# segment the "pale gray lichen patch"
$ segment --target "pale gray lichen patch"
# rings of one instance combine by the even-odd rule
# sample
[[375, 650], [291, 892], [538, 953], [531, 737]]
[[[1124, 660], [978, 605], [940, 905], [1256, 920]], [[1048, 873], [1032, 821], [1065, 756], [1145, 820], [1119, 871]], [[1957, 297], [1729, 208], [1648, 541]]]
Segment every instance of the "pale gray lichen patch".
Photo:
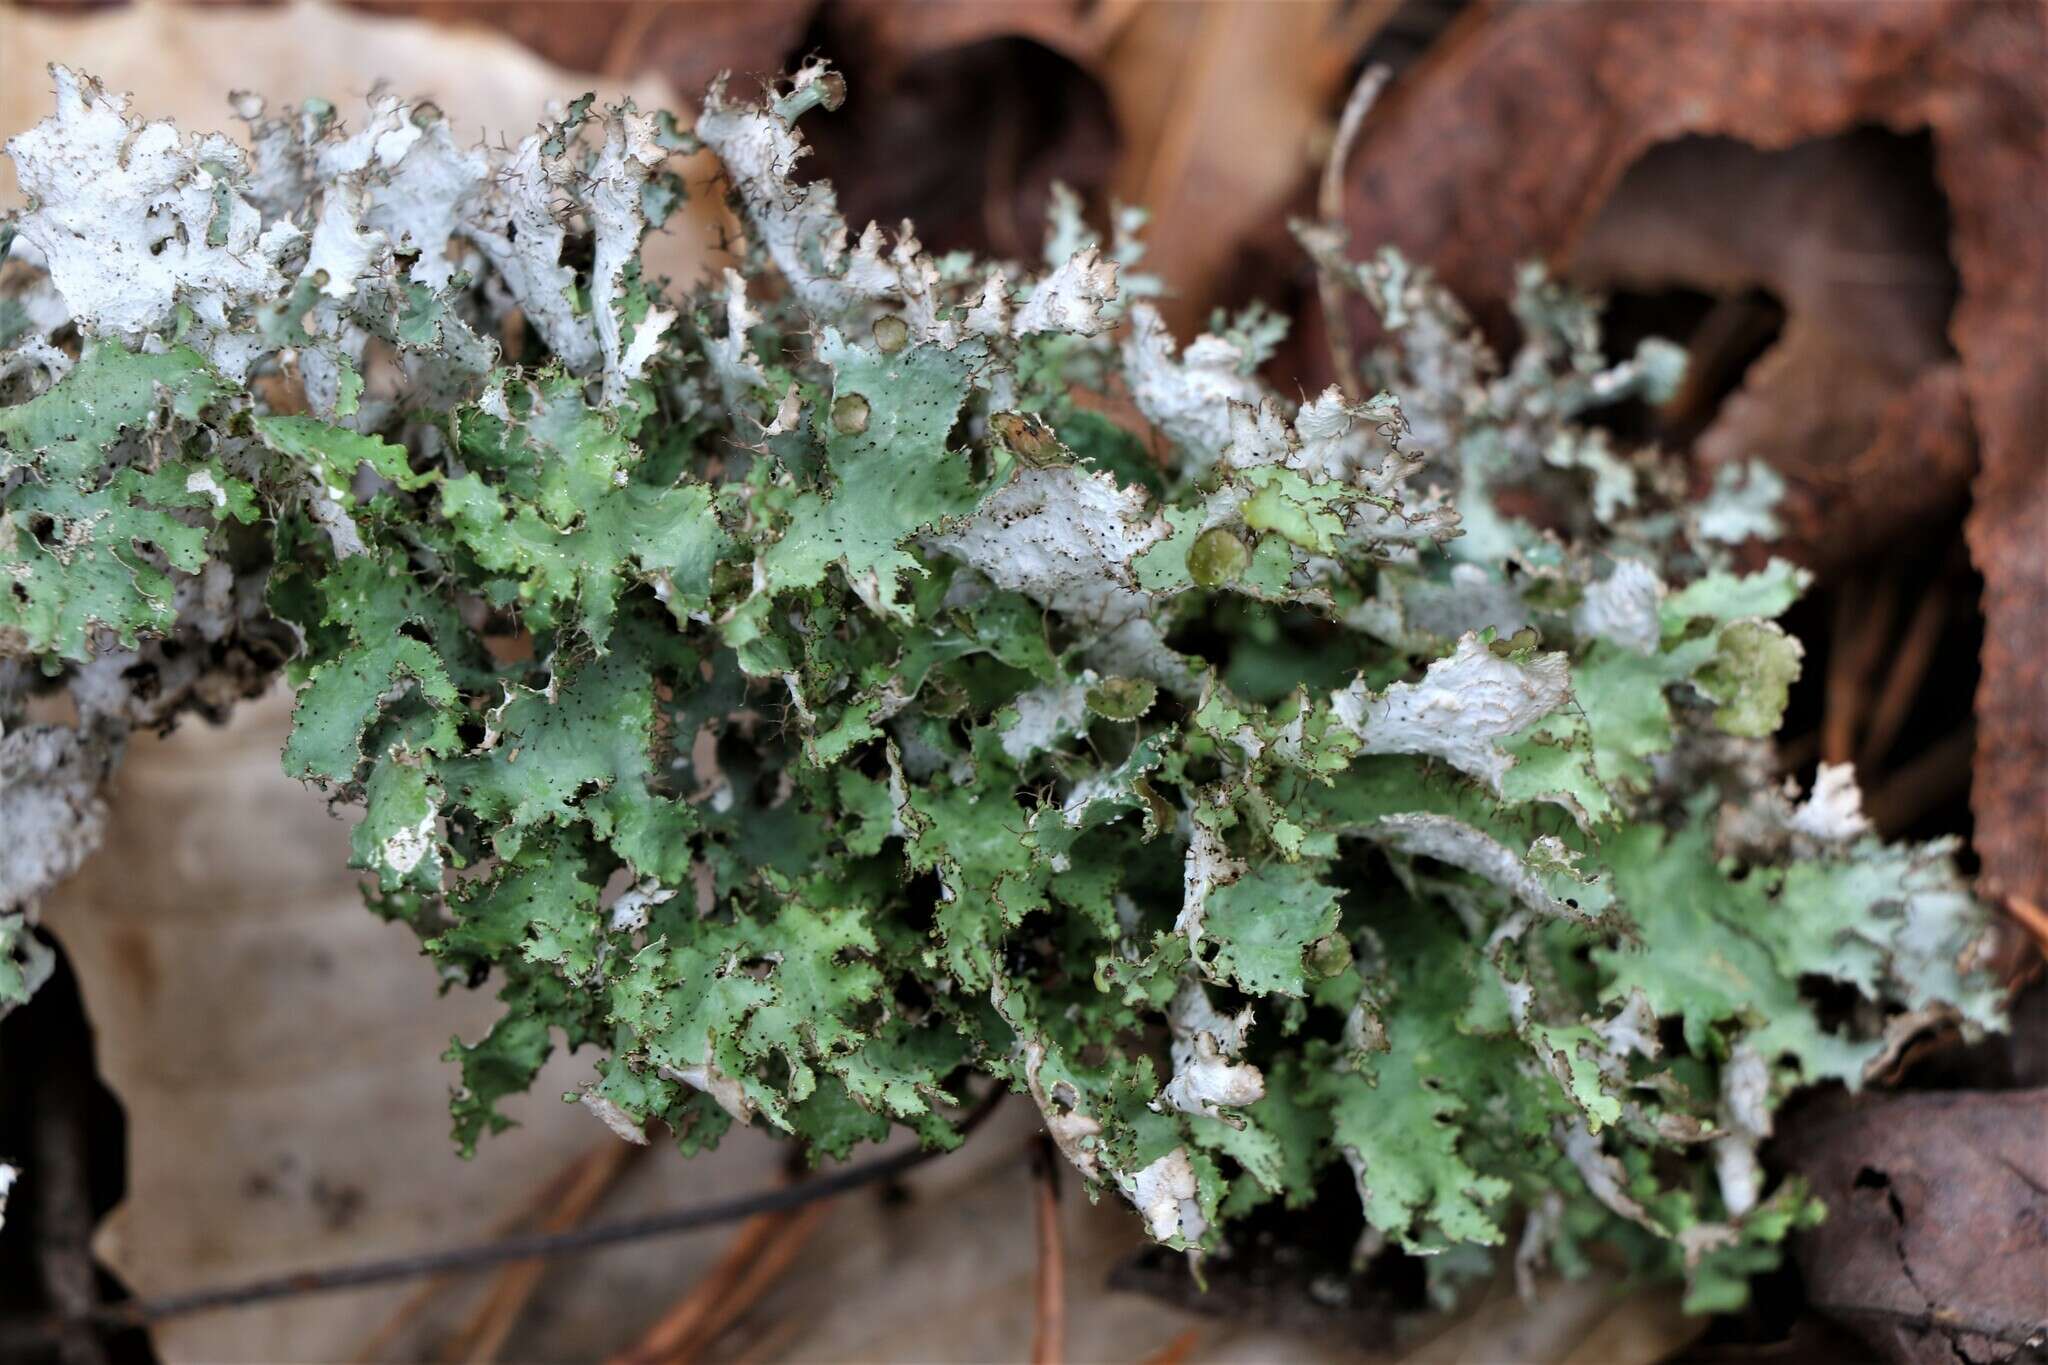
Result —
[[22, 187], [34, 206], [20, 218], [19, 231], [39, 251], [74, 320], [88, 333], [135, 341], [170, 326], [180, 305], [190, 310], [204, 332], [215, 338], [245, 325], [253, 308], [276, 297], [287, 285], [279, 265], [304, 237], [288, 220], [264, 224], [262, 214], [241, 192], [247, 162], [239, 146], [220, 134], [183, 135], [169, 122], [142, 123], [128, 114], [129, 100], [64, 67], [52, 67], [57, 103], [55, 115], [6, 143]]
[[1085, 731], [1088, 717], [1086, 702], [1089, 680], [1074, 683], [1042, 685], [1020, 694], [1012, 703], [1017, 713], [1015, 721], [1004, 727], [1000, 734], [1000, 744], [1006, 756], [1020, 763], [1037, 753], [1050, 750]]
[[1169, 1050], [1174, 1070], [1160, 1097], [1164, 1104], [1187, 1114], [1216, 1119], [1234, 1127], [1243, 1127], [1243, 1120], [1223, 1111], [1254, 1105], [1265, 1093], [1264, 1077], [1258, 1067], [1240, 1060], [1254, 1018], [1249, 1004], [1232, 1017], [1217, 1012], [1200, 980], [1184, 979], [1168, 1009], [1168, 1022], [1173, 1041]]
[[811, 61], [796, 70], [785, 91], [754, 103], [732, 99], [724, 76], [712, 83], [695, 126], [698, 137], [720, 158], [745, 223], [800, 305], [816, 322], [843, 325], [879, 305], [891, 306], [908, 342], [952, 350], [970, 342], [1011, 341], [1047, 332], [1093, 337], [1117, 321], [1117, 262], [1082, 242], [1044, 274], [1014, 283], [999, 269], [979, 275], [980, 292], [969, 307], [953, 308], [948, 295], [962, 283], [925, 252], [909, 222], [901, 224], [892, 241], [872, 222], [854, 240], [829, 181], [798, 182], [795, 168], [810, 151], [795, 123], [809, 109], [838, 107], [844, 79], [822, 62]]
[[401, 828], [387, 837], [381, 846], [380, 853], [383, 862], [396, 876], [403, 877], [410, 873], [434, 850], [436, 842], [435, 831], [439, 812], [431, 809], [418, 825]]
[[67, 726], [32, 726], [0, 735], [0, 829], [7, 831], [0, 843], [0, 910], [26, 910], [77, 869], [97, 847], [104, 835], [106, 808], [99, 789], [114, 760], [112, 749]]
[[1862, 810], [1862, 798], [1852, 763], [1835, 764], [1823, 762], [1819, 765], [1811, 793], [1791, 814], [1787, 823], [1793, 832], [1827, 843], [1837, 844], [1852, 841], [1869, 832], [1870, 825]]
[[1514, 760], [1501, 744], [1565, 705], [1570, 695], [1568, 660], [1562, 652], [1536, 655], [1523, 662], [1501, 657], [1475, 634], [1467, 634], [1450, 656], [1432, 663], [1419, 683], [1397, 683], [1376, 696], [1360, 679], [1331, 698], [1338, 720], [1360, 737], [1367, 753], [1429, 755], [1484, 781], [1496, 794]]
[[1666, 589], [1652, 567], [1636, 559], [1617, 560], [1608, 576], [1587, 585], [1581, 603], [1574, 609], [1573, 626], [1582, 636], [1605, 640], [1637, 654], [1651, 655], [1657, 652], [1661, 633], [1660, 614]]
[[577, 1100], [606, 1126], [615, 1135], [625, 1141], [638, 1146], [647, 1146], [649, 1141], [642, 1124], [616, 1103], [587, 1085], [576, 1094]]
[[1609, 898], [1595, 883], [1575, 872], [1578, 856], [1553, 836], [1539, 836], [1524, 856], [1454, 816], [1417, 812], [1384, 817], [1361, 829], [1368, 838], [1407, 855], [1429, 857], [1482, 878], [1503, 889], [1527, 909], [1549, 918], [1590, 923]]
[[1207, 900], [1219, 887], [1236, 882], [1249, 870], [1247, 863], [1231, 854], [1224, 837], [1198, 816], [1190, 821], [1190, 842], [1184, 859], [1182, 904], [1172, 930], [1187, 940], [1190, 957], [1198, 956], [1200, 942], [1206, 931]]
[[1019, 592], [1051, 610], [1067, 614], [1101, 646], [1106, 667], [1176, 681], [1184, 671], [1149, 618], [1152, 597], [1138, 586], [1132, 561], [1170, 534], [1168, 527], [1141, 488], [1120, 486], [1113, 476], [1070, 466], [1019, 469], [1008, 483], [984, 499], [974, 516], [955, 528], [932, 537], [933, 547], [972, 566], [1000, 587]]
[[1209, 1224], [1201, 1208], [1199, 1180], [1185, 1146], [1178, 1146], [1136, 1172], [1119, 1177], [1119, 1187], [1139, 1210], [1153, 1239], [1166, 1243], [1197, 1244], [1206, 1232]]
[[117, 743], [62, 726], [32, 726], [0, 734], [0, 865], [0, 1015], [26, 1001], [54, 969], [54, 954], [33, 936], [34, 915], [41, 899], [79, 868], [105, 836], [106, 806], [100, 790], [115, 760]]
[[1234, 406], [1258, 407], [1266, 395], [1262, 384], [1241, 370], [1241, 351], [1224, 339], [1206, 334], [1194, 340], [1176, 360], [1174, 342], [1158, 312], [1148, 304], [1139, 304], [1131, 310], [1131, 330], [1122, 345], [1124, 373], [1134, 400], [1145, 418], [1189, 454], [1195, 474], [1222, 459], [1233, 443], [1235, 432]]

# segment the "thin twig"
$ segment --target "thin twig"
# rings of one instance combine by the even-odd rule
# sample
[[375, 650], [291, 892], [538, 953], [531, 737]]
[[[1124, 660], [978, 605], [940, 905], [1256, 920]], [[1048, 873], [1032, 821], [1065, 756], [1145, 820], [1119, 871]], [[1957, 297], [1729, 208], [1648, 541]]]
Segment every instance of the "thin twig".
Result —
[[1146, 1358], [1144, 1365], [1180, 1365], [1187, 1360], [1200, 1341], [1204, 1331], [1201, 1326], [1186, 1328], [1158, 1351]]
[[1869, 595], [1868, 585], [1852, 580], [1843, 584], [1835, 603], [1823, 693], [1823, 711], [1820, 732], [1820, 761], [1836, 765], [1853, 758], [1855, 731], [1855, 694], [1860, 690], [1857, 669], [1858, 622], [1863, 615]]
[[1944, 583], [1937, 581], [1921, 595], [1901, 641], [1893, 651], [1890, 669], [1871, 713], [1867, 729], [1857, 753], [1858, 772], [1870, 772], [1887, 756], [1919, 693], [1947, 620], [1950, 598]]
[[1223, 59], [1230, 40], [1232, 12], [1229, 6], [1216, 5], [1201, 9], [1193, 37], [1181, 57], [1181, 78], [1169, 87], [1174, 94], [1161, 124], [1142, 177], [1143, 192], [1135, 201], [1158, 210], [1175, 201], [1174, 191], [1185, 179], [1199, 141], [1198, 119], [1194, 116], [1208, 92], [1218, 88], [1213, 74]]
[[814, 1323], [814, 1319], [799, 1315], [792, 1315], [782, 1319], [730, 1359], [730, 1365], [756, 1365], [781, 1357], [788, 1347], [804, 1334]]
[[[1344, 175], [1353, 147], [1368, 115], [1391, 76], [1391, 69], [1383, 64], [1374, 64], [1363, 70], [1342, 111], [1332, 148], [1323, 168], [1318, 196], [1318, 215], [1324, 227], [1338, 233], [1344, 218], [1343, 205]], [[1319, 267], [1317, 274], [1320, 301], [1337, 381], [1348, 399], [1358, 399], [1358, 382], [1345, 299], [1331, 270]]]
[[1144, 8], [1145, 0], [1100, 0], [1080, 25], [1084, 48], [1099, 57], [1115, 45]]
[[1864, 810], [1871, 823], [1887, 837], [1897, 837], [1927, 813], [1967, 791], [1975, 745], [1974, 727], [1966, 723], [1894, 771], [1865, 801]]
[[[1348, 0], [1339, 9], [1328, 38], [1322, 65], [1340, 70], [1359, 58], [1382, 33], [1387, 30], [1403, 7], [1404, 0]], [[1324, 84], [1335, 84], [1325, 77]]]
[[2012, 917], [2030, 936], [2043, 958], [2048, 958], [2048, 914], [2030, 900], [2017, 895], [2009, 895], [2005, 900], [2005, 908]]
[[[50, 1341], [76, 1322], [129, 1326], [203, 1312], [410, 1279], [429, 1274], [473, 1271], [538, 1257], [551, 1257], [729, 1223], [763, 1213], [795, 1208], [895, 1176], [944, 1153], [913, 1147], [797, 1186], [757, 1192], [731, 1199], [561, 1232], [526, 1234], [437, 1250], [263, 1277], [236, 1284], [97, 1305], [85, 1314], [54, 1314], [0, 1321], [0, 1356]], [[1007, 1092], [998, 1087], [960, 1124], [963, 1137], [981, 1124]]]
[[759, 1215], [743, 1223], [717, 1262], [662, 1314], [633, 1345], [614, 1356], [609, 1365], [651, 1365], [675, 1353], [699, 1330], [719, 1301], [728, 1296], [776, 1233], [793, 1216], [786, 1211]]
[[[433, 1276], [421, 1283], [375, 1332], [358, 1347], [351, 1359], [353, 1365], [368, 1365], [392, 1359], [400, 1336], [445, 1292], [445, 1276]], [[582, 1153], [561, 1167], [517, 1208], [490, 1225], [488, 1232], [491, 1237], [508, 1236], [538, 1221], [547, 1210], [559, 1204], [584, 1170], [591, 1153]]]
[[610, 41], [598, 69], [606, 78], [624, 82], [643, 64], [648, 52], [647, 39], [663, 7], [656, 3], [643, 3], [629, 7], [622, 22]]
[[1059, 1159], [1049, 1139], [1042, 1136], [1034, 1143], [1032, 1168], [1035, 1197], [1037, 1244], [1037, 1266], [1032, 1365], [1057, 1365], [1065, 1358], [1066, 1308], [1063, 1240], [1059, 1214]]
[[1831, 640], [1821, 733], [1821, 758], [1835, 765], [1852, 761], [1863, 716], [1865, 690], [1872, 671], [1888, 637], [1899, 588], [1898, 575], [1887, 574], [1869, 591], [1858, 591], [1854, 584], [1847, 585], [1839, 601]]
[[2021, 995], [2048, 974], [2048, 942], [2037, 941], [2024, 928], [2020, 933], [2009, 940], [2010, 948], [1999, 955], [2003, 965], [1996, 973], [2005, 991], [2004, 1006], [2010, 1013]]
[[1344, 179], [1351, 153], [1365, 121], [1392, 76], [1391, 67], [1376, 63], [1364, 69], [1354, 86], [1341, 113], [1331, 150], [1320, 179], [1318, 198], [1318, 214], [1325, 223], [1335, 225], [1343, 220]]
[[662, 1365], [693, 1365], [745, 1312], [766, 1295], [796, 1259], [834, 1206], [828, 1201], [817, 1202], [794, 1213], [778, 1229], [732, 1292], [714, 1306], [713, 1312], [696, 1333], [664, 1361]]
[[1779, 313], [1748, 294], [1721, 297], [1693, 330], [1686, 343], [1689, 359], [1677, 389], [1656, 412], [1660, 423], [1666, 430], [1691, 430], [1703, 425], [1755, 356], [1776, 334], [1780, 320]]
[[[441, 1354], [443, 1360], [461, 1361], [466, 1365], [488, 1365], [496, 1359], [543, 1278], [545, 1262], [536, 1258], [503, 1267], [488, 1294]], [[580, 1224], [634, 1158], [650, 1149], [612, 1138], [587, 1153], [566, 1192], [540, 1227], [545, 1232], [565, 1231]]]
[[1814, 762], [1819, 753], [1819, 736], [1817, 731], [1809, 731], [1800, 735], [1779, 741], [1777, 745], [1778, 768], [1782, 772], [1788, 773], [1795, 772]]

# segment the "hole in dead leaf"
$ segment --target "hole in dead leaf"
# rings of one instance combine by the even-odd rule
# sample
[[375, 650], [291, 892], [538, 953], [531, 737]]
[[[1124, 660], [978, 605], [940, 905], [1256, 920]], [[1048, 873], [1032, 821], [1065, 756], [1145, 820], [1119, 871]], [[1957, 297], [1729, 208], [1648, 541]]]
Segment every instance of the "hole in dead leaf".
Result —
[[[1923, 839], [1952, 834], [1969, 836], [1974, 827], [1968, 792], [1973, 704], [1981, 673], [1979, 659], [1984, 637], [1983, 582], [1967, 561], [1958, 516], [1931, 521], [1918, 536], [1895, 539], [1876, 559], [1858, 559], [1795, 605], [1784, 619], [1785, 628], [1806, 643], [1805, 665], [1791, 690], [1780, 749], [1782, 768], [1809, 790], [1820, 760], [1854, 759], [1865, 814], [1886, 837]], [[1974, 868], [1974, 852], [1967, 844], [1958, 852], [1966, 872]]]
[[1063, 182], [1089, 200], [1106, 186], [1118, 139], [1114, 117], [1103, 85], [1063, 54], [1021, 36], [1006, 36], [927, 51], [907, 61], [890, 55], [916, 48], [892, 28], [926, 23], [917, 6], [873, 12], [857, 24], [841, 20], [826, 6], [798, 49], [831, 52], [859, 97], [832, 115], [803, 121], [815, 154], [802, 165], [805, 179], [831, 178], [849, 223], [913, 221], [925, 246], [939, 252], [963, 248], [1014, 259], [1037, 258], [1053, 181]]
[[1620, 290], [1610, 295], [1603, 319], [1612, 355], [1628, 356], [1642, 340], [1658, 336], [1682, 344], [1688, 353], [1687, 375], [1671, 400], [1655, 408], [1638, 399], [1590, 414], [1597, 423], [1625, 441], [1655, 440], [1678, 447], [1690, 443], [1741, 385], [1751, 366], [1779, 340], [1785, 326], [1786, 308], [1772, 291], [1755, 287], [1720, 296], [1683, 286], [1651, 291]]
[[1902, 1226], [1905, 1222], [1905, 1211], [1901, 1200], [1888, 1175], [1872, 1167], [1866, 1166], [1859, 1169], [1852, 1183], [1853, 1189], [1862, 1190], [1881, 1191], [1884, 1195], [1892, 1219]]
[[[1729, 443], [1731, 422], [1768, 457], [1774, 442], [1799, 440], [1815, 457], [1852, 454], [1868, 443], [1883, 404], [1925, 368], [1954, 358], [1947, 325], [1959, 279], [1947, 253], [1950, 211], [1935, 176], [1931, 137], [1860, 126], [1837, 135], [1768, 151], [1729, 137], [1683, 137], [1657, 145], [1633, 162], [1573, 252], [1571, 278], [1610, 295], [1606, 319], [1610, 355], [1626, 355], [1641, 338], [1657, 334], [1686, 347], [1691, 366], [1677, 394], [1653, 411], [1639, 404], [1597, 416], [1618, 435], [1686, 446], [1713, 427], [1715, 448]], [[1730, 397], [1747, 390], [1744, 411], [1725, 410]], [[1751, 367], [1770, 353], [1768, 373]]]

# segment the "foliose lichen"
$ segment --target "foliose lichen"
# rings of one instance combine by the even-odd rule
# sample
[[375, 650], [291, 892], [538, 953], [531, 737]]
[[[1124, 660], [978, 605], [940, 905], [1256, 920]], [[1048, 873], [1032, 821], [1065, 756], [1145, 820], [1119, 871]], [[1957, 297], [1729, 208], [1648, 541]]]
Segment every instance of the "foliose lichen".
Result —
[[[1729, 1307], [1813, 1203], [1756, 1161], [1776, 1104], [1802, 1084], [1859, 1083], [1930, 1017], [1995, 1028], [1999, 996], [1971, 959], [1985, 920], [1942, 844], [1888, 847], [1868, 833], [1849, 772], [1829, 768], [1805, 802], [1770, 781], [1767, 754], [1801, 650], [1777, 623], [1806, 577], [1785, 562], [1739, 573], [1728, 544], [1772, 530], [1767, 470], [1689, 498], [1681, 469], [1580, 423], [1593, 407], [1669, 390], [1683, 357], [1655, 342], [1609, 365], [1592, 305], [1531, 271], [1522, 281], [1520, 351], [1497, 357], [1427, 271], [1388, 251], [1353, 261], [1329, 228], [1301, 229], [1319, 268], [1377, 308], [1387, 340], [1358, 389], [1289, 402], [1257, 377], [1285, 322], [1263, 313], [1178, 348], [1147, 304], [1134, 214], [1101, 239], [1061, 195], [1040, 264], [929, 254], [909, 229], [849, 231], [828, 183], [798, 180], [801, 116], [844, 99], [844, 81], [818, 62], [752, 101], [715, 84], [695, 125], [580, 99], [510, 148], [464, 147], [432, 106], [377, 94], [354, 130], [321, 101], [278, 113], [240, 96], [249, 145], [142, 121], [89, 78], [58, 70], [56, 115], [7, 144], [32, 205], [13, 222], [0, 383], [0, 803], [10, 831], [0, 903], [0, 1004], [36, 986], [32, 902], [93, 843], [99, 779], [127, 729], [226, 706], [282, 671], [298, 694], [286, 770], [362, 806], [353, 846], [375, 912], [410, 925], [448, 978], [495, 986], [505, 1013], [485, 1037], [456, 1044], [455, 1139], [469, 1149], [558, 1046], [595, 1058], [577, 1099], [628, 1140], [665, 1128], [689, 1152], [753, 1123], [833, 1157], [903, 1126], [942, 1147], [977, 1076], [1027, 1095], [1089, 1188], [1130, 1201], [1154, 1238], [1198, 1252], [1260, 1204], [1309, 1202], [1326, 1168], [1348, 1171], [1371, 1239], [1425, 1254], [1510, 1240], [1518, 1272], [1581, 1269], [1594, 1242], [1688, 1282], [1693, 1307]], [[667, 158], [699, 143], [720, 157], [745, 233], [734, 267], [692, 289], [647, 277], [637, 247], [684, 191]], [[24, 727], [28, 693], [63, 686], [85, 729]], [[1091, 395], [1125, 389], [1151, 432], [1108, 421]], [[1804, 985], [1839, 982], [1858, 1004], [1837, 1018]], [[1470, 1258], [1431, 1261], [1446, 1285]]]

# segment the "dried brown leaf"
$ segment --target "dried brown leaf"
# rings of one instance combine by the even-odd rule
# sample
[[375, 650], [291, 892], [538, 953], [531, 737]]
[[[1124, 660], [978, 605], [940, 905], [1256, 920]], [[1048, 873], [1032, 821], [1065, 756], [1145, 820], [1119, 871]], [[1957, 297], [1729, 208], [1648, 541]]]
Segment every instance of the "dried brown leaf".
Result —
[[2048, 1151], [2040, 1138], [2048, 1129], [2048, 1089], [1997, 1093], [1925, 1093], [1873, 1099], [1795, 1120], [1781, 1144], [1781, 1154], [1829, 1205], [1830, 1217], [1798, 1242], [1799, 1260], [1814, 1306], [1854, 1328], [1888, 1359], [1910, 1365], [2012, 1360], [2048, 1332], [2042, 1287], [2048, 1284]]
[[[1946, 330], [1960, 362], [1953, 376], [1934, 358], [1880, 397], [1870, 440], [1834, 485], [1854, 492], [1827, 509], [1853, 542], [1870, 526], [1938, 516], [1973, 443], [1979, 455], [1967, 536], [1985, 587], [1986, 633], [1972, 802], [1988, 891], [2048, 895], [2048, 669], [2039, 646], [2048, 636], [2048, 441], [2048, 238], [2039, 230], [2048, 156], [2048, 18], [2038, 6], [2002, 3], [1668, 5], [1631, 3], [1486, 9], [1463, 19], [1383, 103], [1359, 149], [1347, 207], [1354, 240], [1401, 245], [1498, 324], [1518, 260], [1568, 262], [1631, 167], [1659, 145], [1708, 135], [1778, 152], [1866, 125], [1931, 137], [1960, 291]], [[1795, 401], [1840, 364], [1841, 344], [1795, 337], [1783, 344], [1793, 358], [1758, 373], [1745, 393]], [[1733, 430], [1756, 432], [1788, 419], [1781, 402], [1768, 414], [1729, 410]], [[1793, 425], [1791, 445], [1825, 432]], [[1960, 407], [1971, 418], [1968, 434], [1954, 423]]]

